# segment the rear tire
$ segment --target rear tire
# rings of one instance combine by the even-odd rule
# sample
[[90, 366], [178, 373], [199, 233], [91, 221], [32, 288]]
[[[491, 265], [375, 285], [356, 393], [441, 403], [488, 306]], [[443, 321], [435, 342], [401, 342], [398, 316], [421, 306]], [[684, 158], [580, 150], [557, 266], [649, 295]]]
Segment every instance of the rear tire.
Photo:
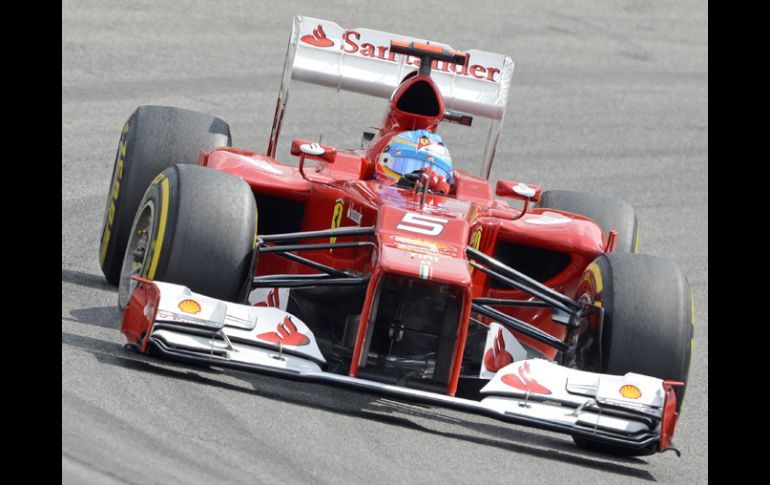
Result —
[[550, 190], [542, 193], [538, 207], [555, 209], [587, 217], [595, 221], [600, 227], [608, 238], [610, 230], [618, 230], [615, 252], [638, 253], [639, 227], [634, 208], [622, 200], [614, 197], [566, 190]]
[[[608, 253], [598, 257], [585, 271], [577, 297], [601, 304], [605, 312], [601, 335], [602, 363], [601, 373], [617, 375], [633, 372], [667, 380], [687, 382], [693, 345], [694, 319], [692, 294], [686, 277], [681, 269], [671, 260], [655, 256], [623, 253]], [[578, 445], [599, 451], [626, 454], [646, 454], [648, 451], [630, 451], [624, 448], [601, 445], [585, 439], [574, 437]], [[686, 387], [675, 387], [677, 399], [677, 412], [681, 409]]]
[[256, 202], [250, 187], [240, 178], [208, 168], [186, 165], [174, 165], [161, 173], [149, 186], [139, 206], [130, 235], [120, 277], [119, 294], [119, 306], [125, 307], [136, 285], [130, 278], [134, 276], [187, 286], [193, 291], [218, 299], [241, 303], [246, 301], [255, 264], [255, 253], [257, 218]]
[[108, 282], [117, 286], [129, 234], [139, 204], [150, 182], [165, 169], [175, 164], [197, 164], [200, 151], [207, 151], [220, 146], [231, 146], [230, 126], [221, 119], [208, 115], [178, 108], [158, 106], [139, 106], [125, 123], [120, 139], [113, 170], [104, 219], [99, 256], [100, 265]]

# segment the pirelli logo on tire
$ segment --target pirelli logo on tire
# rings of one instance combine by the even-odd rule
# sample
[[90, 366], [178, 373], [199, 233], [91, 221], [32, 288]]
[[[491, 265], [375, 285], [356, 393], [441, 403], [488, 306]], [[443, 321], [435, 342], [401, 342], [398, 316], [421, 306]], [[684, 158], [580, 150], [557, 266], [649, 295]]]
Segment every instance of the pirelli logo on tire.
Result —
[[129, 121], [125, 122], [121, 135], [116, 163], [114, 170], [113, 178], [108, 195], [106, 210], [104, 227], [101, 244], [101, 249], [99, 257], [100, 265], [103, 265], [106, 255], [115, 220], [117, 200], [120, 194], [120, 187], [123, 176], [124, 163], [126, 152], [126, 141], [129, 128]]

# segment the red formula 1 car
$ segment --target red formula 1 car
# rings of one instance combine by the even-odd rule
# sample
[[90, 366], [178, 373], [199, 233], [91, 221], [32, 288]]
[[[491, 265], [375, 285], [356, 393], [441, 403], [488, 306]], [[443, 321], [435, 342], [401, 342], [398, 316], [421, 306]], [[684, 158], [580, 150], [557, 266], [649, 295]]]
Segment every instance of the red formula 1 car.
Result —
[[[693, 314], [689, 286], [683, 272], [670, 260], [636, 254], [639, 230], [633, 208], [613, 198], [569, 191], [545, 191], [534, 185], [502, 180], [493, 187], [488, 180], [504, 114], [514, 65], [508, 56], [473, 50], [461, 53], [444, 44], [364, 29], [346, 30], [329, 21], [297, 16], [294, 21], [269, 145], [265, 154], [231, 148], [229, 125], [217, 118], [176, 108], [143, 105], [130, 116], [122, 131], [108, 200], [99, 258], [107, 281], [119, 285], [119, 300], [124, 312], [121, 329], [129, 347], [175, 359], [352, 387], [400, 398], [479, 413], [505, 421], [570, 434], [579, 445], [634, 455], [670, 449], [689, 367]], [[390, 99], [382, 125], [357, 149], [344, 149], [293, 139], [290, 151], [299, 161], [289, 166], [276, 160], [277, 144], [292, 79]], [[453, 167], [447, 146], [435, 131], [442, 121], [471, 125], [474, 116], [491, 120], [480, 177]]]

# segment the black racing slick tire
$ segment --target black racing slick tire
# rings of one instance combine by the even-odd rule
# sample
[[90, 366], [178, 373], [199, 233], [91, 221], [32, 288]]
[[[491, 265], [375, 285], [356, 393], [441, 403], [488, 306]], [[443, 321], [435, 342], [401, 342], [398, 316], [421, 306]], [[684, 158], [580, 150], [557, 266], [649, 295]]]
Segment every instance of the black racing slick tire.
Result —
[[117, 286], [129, 234], [138, 206], [150, 182], [165, 169], [175, 164], [197, 164], [200, 152], [207, 151], [220, 146], [231, 146], [230, 126], [221, 119], [205, 114], [177, 108], [160, 106], [139, 106], [125, 123], [120, 138], [107, 199], [99, 255], [100, 266], [108, 282]]
[[255, 264], [255, 252], [257, 229], [257, 209], [254, 196], [248, 184], [238, 177], [209, 168], [189, 165], [174, 165], [164, 171], [153, 180], [141, 201], [131, 230], [119, 283], [119, 303], [122, 308], [126, 305], [136, 285], [131, 276], [188, 286], [194, 292], [231, 302], [244, 303], [247, 298]]
[[[598, 257], [585, 271], [578, 297], [600, 304], [605, 311], [601, 334], [602, 364], [601, 372], [613, 375], [624, 375], [627, 371], [673, 381], [687, 382], [693, 345], [694, 325], [694, 304], [690, 287], [684, 272], [671, 260], [657, 256], [623, 253], [608, 253]], [[614, 449], [581, 439], [575, 438], [577, 444], [604, 451], [628, 453], [625, 449]], [[686, 386], [674, 387], [677, 398], [677, 411], [681, 408]]]
[[618, 230], [615, 252], [638, 253], [639, 235], [639, 227], [634, 208], [622, 200], [614, 197], [574, 191], [558, 190], [550, 190], [542, 193], [538, 207], [555, 209], [580, 215], [590, 218], [599, 224], [607, 237], [611, 230]]

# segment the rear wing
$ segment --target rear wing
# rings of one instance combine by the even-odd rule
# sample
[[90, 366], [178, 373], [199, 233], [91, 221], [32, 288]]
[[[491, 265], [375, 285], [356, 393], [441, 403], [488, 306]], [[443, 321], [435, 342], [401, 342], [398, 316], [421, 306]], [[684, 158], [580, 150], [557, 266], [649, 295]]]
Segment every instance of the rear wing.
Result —
[[[440, 46], [450, 51], [454, 50], [449, 45], [411, 37], [368, 29], [346, 29], [333, 22], [309, 17], [295, 16], [286, 56], [279, 95], [267, 155], [274, 158], [288, 97], [290, 82], [294, 80], [389, 99], [406, 74], [418, 69], [415, 64], [416, 58], [391, 52], [389, 48], [391, 40], [424, 43]], [[478, 50], [467, 50], [468, 61], [463, 67], [440, 61], [434, 61], [431, 76], [441, 92], [447, 109], [491, 119], [480, 176], [489, 178], [496, 147], [502, 127], [514, 64], [508, 56]]]

